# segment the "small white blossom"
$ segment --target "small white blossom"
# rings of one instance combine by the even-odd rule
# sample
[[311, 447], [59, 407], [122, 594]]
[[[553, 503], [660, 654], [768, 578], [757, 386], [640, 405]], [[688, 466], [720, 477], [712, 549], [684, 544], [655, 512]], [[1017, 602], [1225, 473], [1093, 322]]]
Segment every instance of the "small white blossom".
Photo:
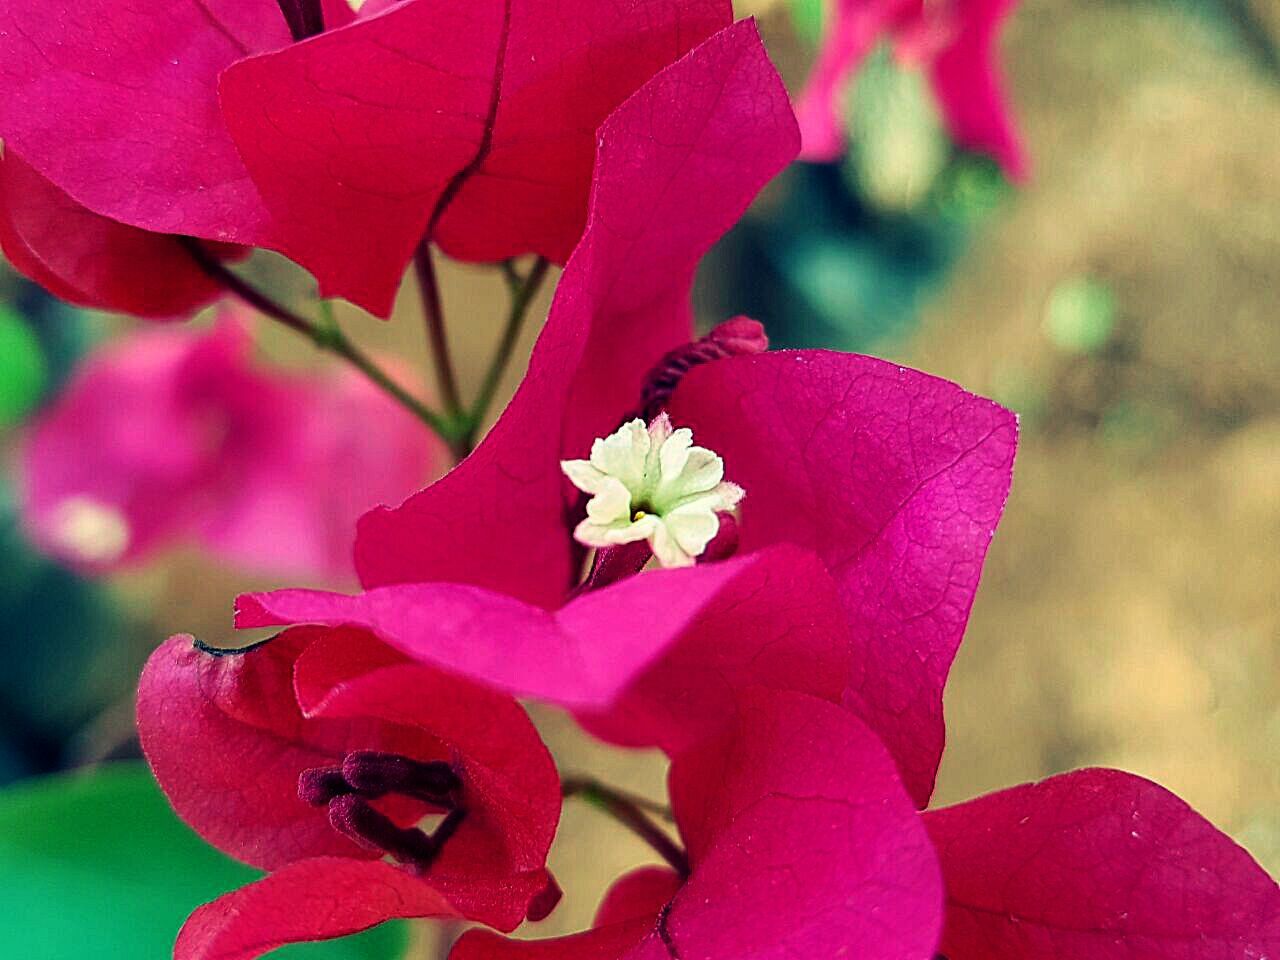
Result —
[[589, 460], [561, 461], [562, 470], [577, 488], [592, 496], [587, 505], [587, 517], [576, 527], [574, 536], [580, 543], [599, 548], [647, 540], [662, 567], [691, 566], [717, 533], [719, 525], [718, 513], [733, 510], [746, 494], [741, 487], [723, 480], [724, 461], [711, 450], [693, 445], [691, 429], [674, 429], [666, 412], [661, 414], [647, 427], [641, 419], [631, 420], [610, 436], [594, 440]]

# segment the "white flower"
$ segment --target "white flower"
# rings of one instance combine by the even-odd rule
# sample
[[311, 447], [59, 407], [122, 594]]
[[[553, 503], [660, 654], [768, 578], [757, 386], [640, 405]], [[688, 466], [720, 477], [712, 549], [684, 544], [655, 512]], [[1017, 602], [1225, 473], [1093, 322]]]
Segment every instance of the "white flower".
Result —
[[587, 516], [573, 532], [579, 543], [598, 548], [647, 540], [662, 567], [690, 566], [702, 554], [719, 529], [718, 513], [733, 510], [746, 493], [740, 486], [723, 481], [724, 461], [713, 451], [692, 445], [692, 431], [686, 428], [674, 429], [665, 411], [647, 427], [641, 419], [634, 419], [606, 438], [594, 440], [589, 460], [561, 461], [561, 468], [576, 487], [592, 496], [587, 505]]

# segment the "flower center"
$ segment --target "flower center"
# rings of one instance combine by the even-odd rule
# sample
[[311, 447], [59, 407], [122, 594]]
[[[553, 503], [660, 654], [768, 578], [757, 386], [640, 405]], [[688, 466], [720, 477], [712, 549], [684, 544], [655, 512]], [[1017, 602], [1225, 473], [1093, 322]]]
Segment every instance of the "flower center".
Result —
[[[454, 770], [444, 761], [423, 762], [396, 754], [362, 750], [347, 753], [340, 765], [307, 769], [298, 776], [298, 796], [303, 802], [316, 807], [327, 806], [330, 824], [337, 831], [363, 847], [383, 853], [420, 872], [427, 870], [446, 842], [456, 831], [467, 813], [458, 802], [462, 784]], [[416, 828], [402, 828], [368, 802], [388, 795], [399, 795], [418, 800], [445, 811], [443, 818], [431, 834]]]
[[668, 414], [661, 412], [647, 425], [639, 417], [626, 423], [614, 433], [593, 443], [589, 460], [562, 461], [561, 467], [574, 485], [591, 497], [586, 506], [586, 518], [578, 524], [573, 534], [581, 544], [602, 549], [646, 541], [660, 565], [668, 568], [692, 565], [720, 530], [720, 514], [732, 511], [745, 495], [743, 489], [724, 480], [724, 461], [711, 450], [693, 445], [692, 432], [686, 428], [674, 429]]

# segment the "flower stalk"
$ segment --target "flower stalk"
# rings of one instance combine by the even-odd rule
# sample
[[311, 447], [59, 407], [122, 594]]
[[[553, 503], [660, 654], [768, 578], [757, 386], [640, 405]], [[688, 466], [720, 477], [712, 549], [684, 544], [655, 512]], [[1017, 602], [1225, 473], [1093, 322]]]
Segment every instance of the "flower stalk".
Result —
[[691, 871], [687, 853], [667, 835], [665, 831], [652, 820], [646, 810], [669, 819], [671, 815], [663, 807], [629, 793], [615, 789], [593, 779], [582, 777], [570, 777], [562, 781], [562, 793], [564, 797], [578, 796], [600, 809], [630, 830], [657, 852], [682, 878], [687, 878]]
[[372, 382], [411, 412], [451, 446], [457, 441], [457, 429], [449, 420], [433, 410], [398, 384], [348, 337], [331, 317], [327, 322], [318, 324], [282, 305], [228, 268], [195, 239], [181, 238], [181, 242], [200, 269], [224, 289], [268, 317], [305, 337], [321, 349], [339, 356], [358, 369]]
[[424, 240], [417, 249], [414, 256], [414, 267], [418, 282], [424, 320], [437, 384], [446, 415], [459, 422], [464, 416], [457, 380], [445, 329], [442, 300], [429, 243]]
[[468, 451], [474, 447], [477, 432], [491, 404], [499, 384], [512, 356], [531, 303], [548, 275], [550, 262], [539, 256], [526, 276], [522, 277], [509, 262], [504, 263], [504, 273], [511, 295], [511, 303], [501, 337], [493, 358], [481, 384], [468, 418], [468, 431], [464, 439]]

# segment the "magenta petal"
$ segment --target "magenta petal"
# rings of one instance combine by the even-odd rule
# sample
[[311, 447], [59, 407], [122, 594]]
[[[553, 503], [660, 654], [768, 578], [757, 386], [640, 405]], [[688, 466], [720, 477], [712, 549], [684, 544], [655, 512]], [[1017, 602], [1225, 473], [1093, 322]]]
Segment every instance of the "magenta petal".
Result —
[[651, 76], [732, 18], [726, 0], [638, 0], [602, 5], [594, 0], [574, 0], [551, 9], [527, 0], [410, 0], [310, 41], [238, 63], [224, 74], [220, 88], [227, 124], [274, 217], [273, 231], [281, 247], [318, 275], [323, 294], [344, 296], [386, 316], [406, 262], [425, 231], [461, 260], [493, 260], [533, 251], [563, 263], [582, 232], [597, 128], [609, 112]]
[[179, 317], [217, 298], [221, 292], [172, 236], [141, 231], [90, 212], [9, 151], [0, 159], [0, 242], [10, 263], [58, 297], [78, 305], [160, 319]]
[[1144, 779], [1117, 771], [1092, 768], [1009, 789], [924, 815], [940, 857], [948, 893], [947, 923], [941, 951], [952, 960], [1187, 960], [1268, 957], [1280, 954], [1280, 888], [1241, 848], [1168, 791]]
[[1004, 96], [998, 63], [998, 33], [1003, 20], [1011, 13], [1019, 0], [962, 0], [958, 20], [958, 36], [941, 51], [931, 65], [932, 82], [953, 137], [960, 145], [992, 155], [1010, 177], [1020, 180], [1028, 175], [1027, 161]]
[[476, 451], [448, 476], [392, 511], [373, 511], [361, 521], [356, 548], [357, 564], [364, 586], [438, 580], [472, 583], [546, 606], [559, 605], [577, 572], [563, 514], [565, 486], [558, 464], [562, 456], [584, 456], [592, 438], [612, 431], [620, 417], [639, 403], [643, 376], [664, 352], [693, 335], [689, 293], [695, 267], [706, 250], [737, 219], [762, 185], [795, 154], [797, 136], [786, 95], [750, 21], [721, 32], [654, 78], [613, 113], [601, 128], [587, 230], [565, 271], [525, 379], [508, 409]]
[[671, 774], [672, 804], [693, 863], [693, 873], [665, 915], [665, 938], [674, 956], [715, 958], [867, 956], [882, 960], [921, 960], [933, 954], [942, 920], [942, 888], [937, 861], [923, 827], [886, 751], [860, 721], [837, 706], [804, 695], [760, 692], [744, 698], [741, 720], [733, 731], [674, 759]]
[[[548, 884], [545, 860], [559, 817], [561, 798], [555, 765], [527, 715], [514, 700], [396, 657], [362, 631], [300, 627], [243, 651], [218, 652], [196, 646], [188, 636], [174, 637], [153, 654], [140, 681], [137, 716], [144, 753], [176, 811], [211, 843], [254, 865], [272, 870], [326, 855], [363, 860], [382, 856], [356, 845], [332, 829], [326, 809], [299, 800], [299, 777], [304, 771], [338, 766], [352, 750], [384, 751], [423, 761], [446, 760], [462, 780], [461, 801], [468, 814], [425, 874], [414, 874], [418, 882], [428, 882], [463, 916], [509, 930], [521, 923], [531, 902]], [[377, 800], [380, 810], [404, 826], [416, 823], [430, 808], [418, 801], [394, 796]]]
[[898, 778], [892, 759], [862, 723], [842, 708], [801, 694], [754, 691], [743, 696], [740, 721], [724, 734], [676, 758], [671, 773], [673, 805], [692, 858], [693, 873], [654, 920], [637, 913], [642, 904], [652, 905], [672, 874], [652, 871], [624, 879], [614, 891], [620, 901], [605, 909], [617, 921], [576, 936], [539, 942], [510, 941], [484, 932], [468, 933], [455, 948], [450, 960], [669, 960], [673, 957], [725, 960], [855, 956], [887, 960], [925, 960], [933, 956], [942, 922], [942, 885], [937, 861], [925, 829]]
[[653, 916], [608, 925], [570, 936], [541, 940], [512, 940], [484, 930], [473, 929], [460, 938], [449, 955], [449, 960], [617, 960], [623, 956], [634, 957], [633, 948], [645, 942], [654, 925]]
[[[447, 756], [463, 782], [462, 800], [468, 815], [430, 869], [428, 878], [465, 916], [510, 930], [523, 921], [531, 900], [547, 886], [546, 857], [555, 834], [561, 808], [560, 782], [553, 760], [525, 711], [514, 700], [416, 664], [403, 662], [342, 679], [317, 702], [303, 705], [308, 719], [318, 721], [383, 722], [401, 731], [418, 731], [436, 742], [435, 749]], [[298, 659], [294, 682], [300, 687], [314, 684], [314, 672], [327, 670], [326, 662], [352, 645], [352, 637], [336, 634], [313, 645]], [[410, 752], [412, 741], [400, 752]]]
[[103, 216], [158, 233], [181, 233], [217, 240], [252, 243], [263, 228], [262, 204], [220, 116], [215, 87], [217, 73], [244, 54], [287, 44], [289, 36], [275, 0], [175, 0], [161, 4], [124, 4], [109, 0], [13, 0], [0, 10], [0, 137], [28, 163], [82, 205]]
[[648, 866], [638, 868], [620, 877], [608, 890], [596, 913], [593, 924], [596, 928], [635, 920], [652, 919], [678, 891], [682, 882], [680, 875], [667, 867]]
[[141, 676], [136, 714], [143, 749], [156, 777], [177, 813], [211, 844], [257, 867], [269, 869], [306, 857], [337, 855], [362, 859], [378, 858], [333, 831], [325, 815], [297, 799], [297, 780], [301, 770], [338, 763], [346, 750], [370, 747], [367, 736], [346, 742], [344, 725], [309, 722], [302, 716], [292, 691], [292, 665], [313, 632], [295, 632], [238, 655], [216, 656], [198, 649], [189, 635], [174, 636], [154, 652]]
[[347, 0], [321, 0], [321, 6], [325, 28], [327, 30], [333, 30], [348, 24], [356, 19], [356, 12]]
[[1008, 493], [1018, 430], [1013, 414], [946, 381], [870, 358], [816, 350], [733, 358], [695, 369], [676, 392], [671, 407], [675, 422], [692, 427], [696, 439], [725, 458], [727, 476], [747, 490], [740, 527], [743, 550], [785, 540], [817, 551], [836, 581], [852, 632], [853, 656], [846, 700], [889, 746], [915, 799], [922, 806], [930, 794], [943, 745], [942, 690], [973, 601], [985, 555]]
[[608, 706], [636, 677], [699, 622], [706, 609], [741, 578], [757, 577], [755, 566], [772, 561], [769, 552], [722, 563], [689, 569], [651, 571], [581, 597], [553, 613], [477, 587], [445, 583], [409, 584], [378, 588], [356, 596], [304, 590], [242, 595], [237, 601], [237, 627], [245, 628], [304, 623], [361, 626], [410, 657], [504, 691], [573, 708], [598, 709]]
[[381, 861], [356, 861], [338, 858], [315, 858], [295, 863], [197, 909], [186, 922], [175, 945], [174, 960], [250, 960], [285, 944], [329, 939], [353, 934], [393, 918], [459, 916], [449, 900], [429, 883]]
[[803, 692], [839, 704], [846, 684], [850, 650], [848, 628], [831, 579], [818, 559], [808, 551], [782, 545], [757, 553], [739, 575], [712, 599], [688, 630], [630, 684], [606, 713], [579, 713], [580, 723], [597, 737], [626, 746], [656, 746], [673, 755], [706, 737], [738, 712], [740, 691], [752, 687]]

